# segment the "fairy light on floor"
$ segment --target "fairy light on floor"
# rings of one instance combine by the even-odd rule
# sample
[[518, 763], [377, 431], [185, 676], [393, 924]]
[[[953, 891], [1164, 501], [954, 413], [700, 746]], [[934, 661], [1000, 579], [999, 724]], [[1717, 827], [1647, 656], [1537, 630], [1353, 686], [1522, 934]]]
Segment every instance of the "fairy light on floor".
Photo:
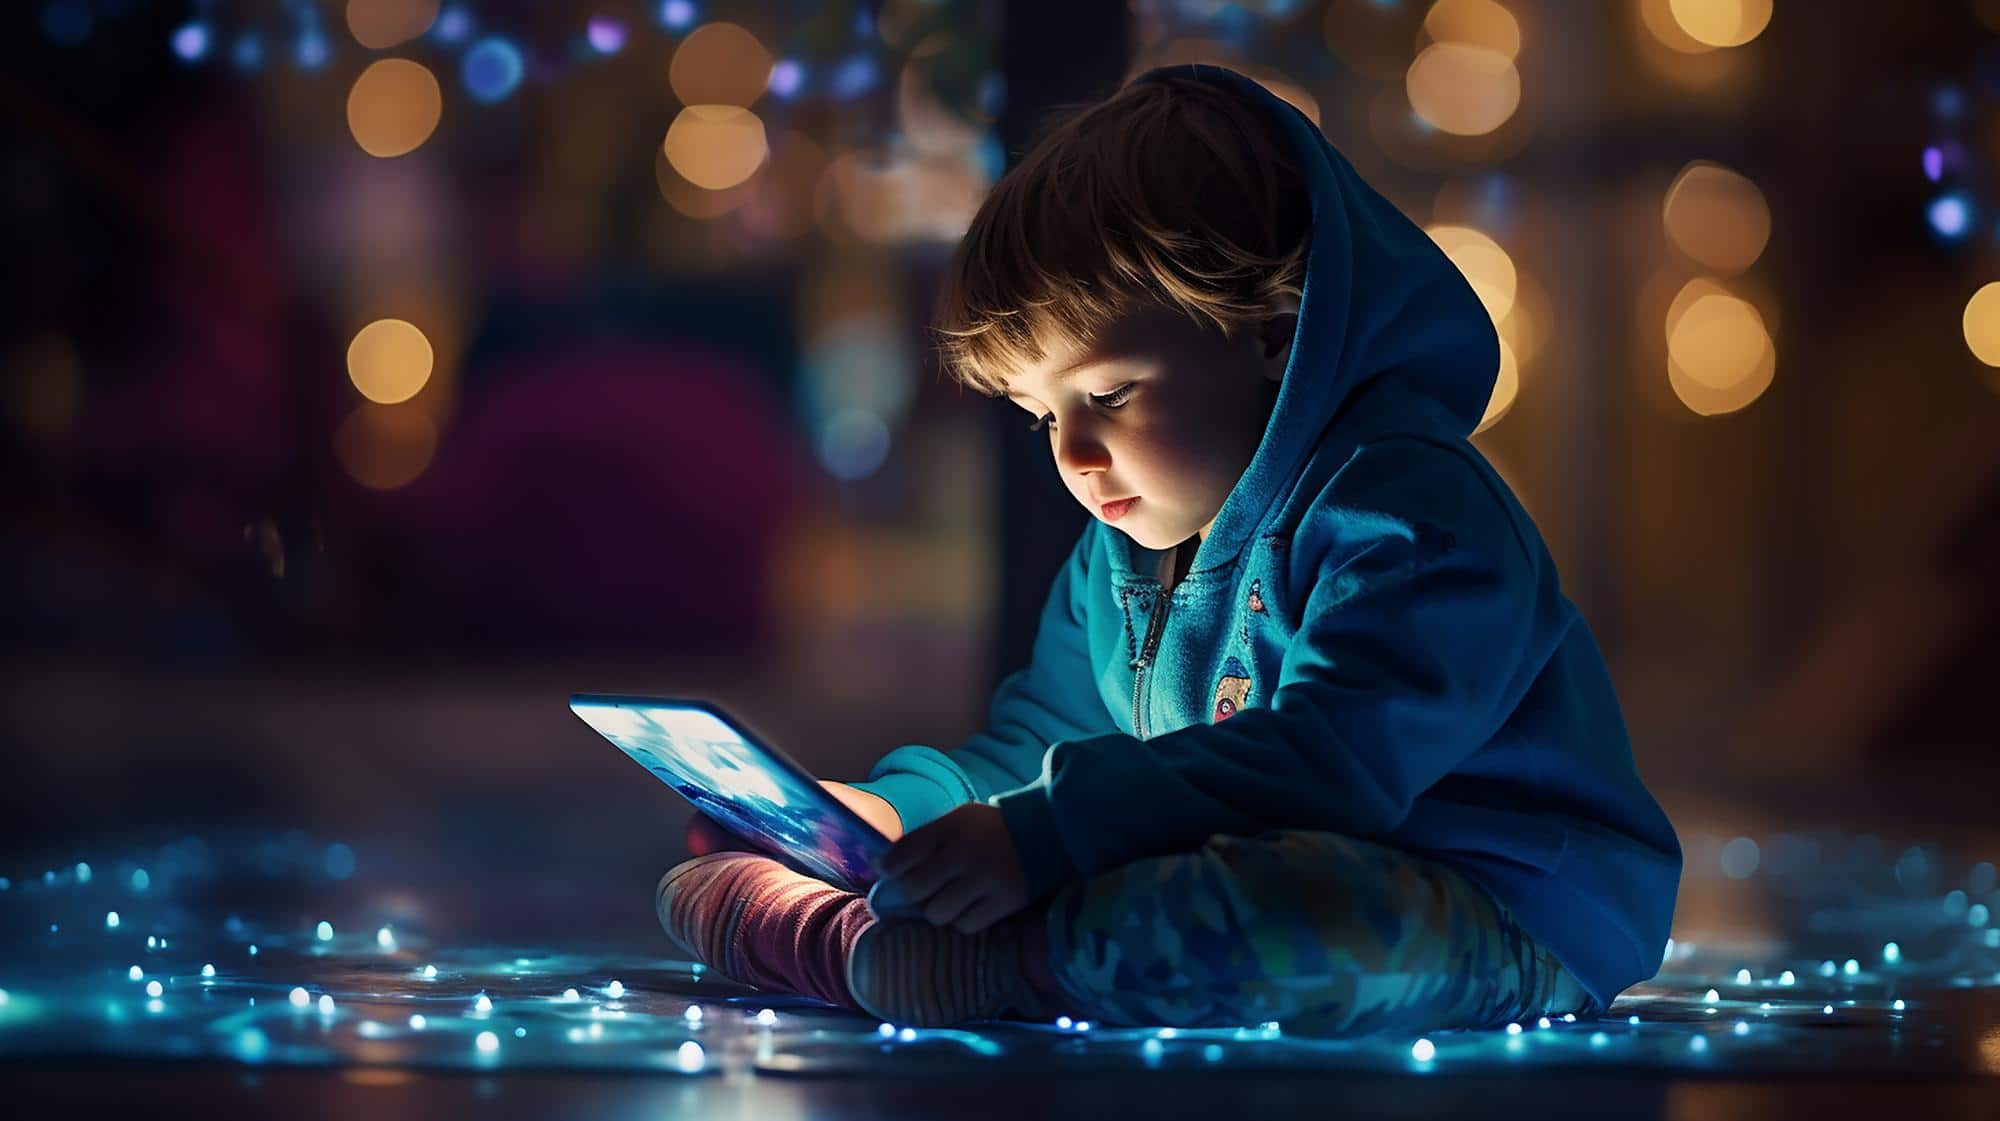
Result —
[[[491, 1070], [522, 1065], [712, 1073], [738, 1054], [751, 1070], [880, 1073], [973, 1069], [995, 1055], [1062, 1056], [1065, 1063], [1165, 1070], [1219, 1064], [1229, 1070], [1292, 1070], [1330, 1053], [1308, 1027], [1268, 1020], [1229, 1028], [1127, 1027], [1068, 1016], [1032, 1024], [930, 1029], [869, 1020], [811, 1003], [786, 1005], [688, 961], [649, 962], [631, 953], [583, 955], [557, 948], [456, 945], [337, 908], [320, 919], [264, 915], [212, 887], [184, 897], [185, 861], [155, 861], [144, 894], [131, 885], [136, 862], [93, 858], [14, 877], [0, 907], [17, 932], [107, 926], [90, 938], [56, 934], [27, 949], [38, 983], [12, 985], [0, 1008], [0, 1025], [30, 1021], [66, 1050], [86, 1054], [119, 1031], [119, 1054], [194, 1055], [267, 1065], [360, 1063]], [[1922, 997], [1945, 988], [2000, 989], [1991, 910], [2000, 904], [2000, 875], [1950, 863], [1933, 848], [1896, 906], [1883, 905], [1879, 923], [1848, 898], [1794, 891], [1817, 907], [1844, 906], [1844, 926], [1797, 941], [1735, 939], [1713, 930], [1687, 931], [1663, 947], [1661, 972], [1597, 1020], [1561, 1010], [1484, 1030], [1343, 1041], [1341, 1063], [1418, 1073], [1447, 1065], [1452, 1073], [1583, 1062], [1686, 1063], [1717, 1073], [1800, 1053], [1838, 1056], [1842, 1072], [1888, 1070], [1911, 1056], [1882, 1046], [1881, 1028], [1937, 1035], [1938, 1025]], [[1759, 837], [1760, 863], [1746, 882], [1797, 874], [1784, 846]], [[329, 880], [354, 869], [322, 848], [310, 851], [312, 874]], [[1842, 893], [1868, 878], [1827, 858], [1826, 880]], [[421, 945], [426, 962], [400, 956], [403, 945]], [[1941, 1048], [1939, 1064], [1978, 1048]], [[116, 901], [120, 925], [110, 927], [105, 904]], [[203, 915], [206, 899], [236, 904]], [[0, 1031], [0, 1059], [7, 1058], [10, 1035]], [[638, 987], [613, 976], [644, 973]]]

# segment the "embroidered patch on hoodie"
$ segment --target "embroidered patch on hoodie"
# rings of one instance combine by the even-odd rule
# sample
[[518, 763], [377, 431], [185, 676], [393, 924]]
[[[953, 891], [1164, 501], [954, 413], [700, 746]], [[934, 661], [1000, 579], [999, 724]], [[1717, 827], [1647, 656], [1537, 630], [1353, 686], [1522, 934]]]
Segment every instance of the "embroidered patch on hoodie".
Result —
[[1238, 658], [1231, 656], [1225, 660], [1216, 690], [1211, 722], [1219, 722], [1233, 715], [1248, 703], [1252, 683], [1247, 671]]
[[1250, 642], [1250, 617], [1256, 614], [1268, 614], [1261, 590], [1261, 579], [1252, 579], [1246, 601], [1246, 610], [1239, 616], [1239, 636], [1246, 645]]

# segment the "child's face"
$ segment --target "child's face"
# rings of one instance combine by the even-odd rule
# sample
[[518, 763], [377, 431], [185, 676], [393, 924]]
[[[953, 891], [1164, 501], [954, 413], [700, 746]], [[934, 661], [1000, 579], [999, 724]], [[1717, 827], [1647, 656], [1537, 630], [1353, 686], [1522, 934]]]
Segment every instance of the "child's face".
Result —
[[1063, 482], [1086, 509], [1146, 548], [1164, 549], [1206, 532], [1259, 446], [1289, 353], [1286, 335], [1246, 333], [1233, 342], [1164, 306], [1136, 314], [1111, 324], [1093, 345], [1078, 353], [1053, 354], [1008, 378], [1008, 397], [1036, 418], [1048, 418], [1050, 446]]

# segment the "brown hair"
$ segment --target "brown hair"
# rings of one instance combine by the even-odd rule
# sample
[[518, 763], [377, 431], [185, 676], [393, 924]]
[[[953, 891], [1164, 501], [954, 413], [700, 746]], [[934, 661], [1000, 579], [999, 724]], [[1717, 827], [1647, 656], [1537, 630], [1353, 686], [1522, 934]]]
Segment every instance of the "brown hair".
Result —
[[1311, 223], [1310, 201], [1301, 167], [1279, 123], [1229, 90], [1192, 77], [1132, 81], [1102, 103], [1058, 107], [1043, 138], [996, 185], [979, 209], [946, 270], [933, 319], [944, 369], [957, 380], [993, 397], [1004, 393], [1006, 371], [1042, 360], [1053, 351], [1085, 348], [1108, 323], [1151, 304], [1173, 307], [1231, 339], [1277, 314], [1286, 297], [1301, 299]]

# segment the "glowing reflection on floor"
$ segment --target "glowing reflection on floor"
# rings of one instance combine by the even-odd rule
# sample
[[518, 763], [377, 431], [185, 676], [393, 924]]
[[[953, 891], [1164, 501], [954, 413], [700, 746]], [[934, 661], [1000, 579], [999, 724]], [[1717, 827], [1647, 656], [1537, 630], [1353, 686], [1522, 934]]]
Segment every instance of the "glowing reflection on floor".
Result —
[[[1871, 838], [1778, 838], [1762, 872], [1737, 839], [1722, 846], [1721, 876], [1736, 882], [1760, 875], [1769, 902], [1761, 928], [1669, 942], [1658, 978], [1627, 993], [1604, 1019], [1551, 1018], [1483, 1031], [1440, 1031], [1362, 1040], [1313, 1040], [1274, 1023], [1214, 1029], [1126, 1028], [1072, 1021], [918, 1030], [735, 984], [691, 963], [607, 951], [438, 943], [409, 918], [365, 911], [277, 918], [250, 905], [216, 910], [244, 867], [304, 887], [356, 876], [354, 852], [291, 835], [257, 843], [185, 844], [130, 859], [102, 859], [0, 879], [0, 1056], [89, 1055], [381, 1068], [648, 1070], [698, 1078], [734, 1069], [779, 1073], [950, 1073], [1009, 1066], [1102, 1069], [1375, 1069], [1425, 1074], [1538, 1065], [1605, 1065], [1716, 1071], [2000, 1070], [2000, 1032], [1985, 1024], [1964, 1047], [1929, 1012], [1951, 993], [2000, 987], [2000, 933], [1986, 924], [2000, 906], [1992, 864], [1959, 865], [1932, 849], [1889, 850]], [[1690, 876], [1715, 876], [1691, 844]]]

